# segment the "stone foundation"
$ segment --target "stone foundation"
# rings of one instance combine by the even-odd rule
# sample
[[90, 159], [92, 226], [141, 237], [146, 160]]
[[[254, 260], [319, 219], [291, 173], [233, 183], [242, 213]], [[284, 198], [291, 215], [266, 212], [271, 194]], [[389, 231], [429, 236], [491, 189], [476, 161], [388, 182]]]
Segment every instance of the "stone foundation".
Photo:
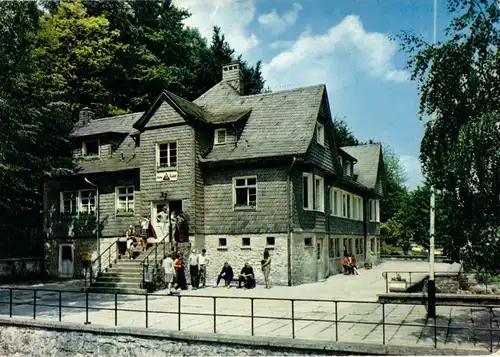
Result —
[[94, 258], [97, 256], [96, 245], [96, 238], [76, 238], [74, 239], [47, 239], [45, 242], [45, 265], [46, 275], [50, 278], [59, 278], [59, 246], [62, 244], [72, 244], [73, 248], [73, 278], [83, 278], [85, 269], [83, 264], [82, 255], [91, 254]]
[[[215, 282], [217, 277], [226, 261], [232, 266], [236, 278], [245, 262], [249, 262], [253, 267], [256, 276], [257, 284], [263, 284], [264, 280], [261, 268], [261, 262], [265, 248], [269, 249], [272, 261], [271, 266], [270, 280], [272, 285], [287, 285], [288, 281], [287, 258], [287, 238], [286, 234], [266, 234], [264, 235], [206, 235], [204, 238], [205, 248], [210, 261], [207, 271], [207, 284], [212, 286]], [[243, 238], [250, 238], [250, 246], [243, 246]], [[219, 241], [222, 237], [227, 243], [225, 247], [219, 247]], [[274, 246], [268, 246], [268, 237], [274, 237]]]

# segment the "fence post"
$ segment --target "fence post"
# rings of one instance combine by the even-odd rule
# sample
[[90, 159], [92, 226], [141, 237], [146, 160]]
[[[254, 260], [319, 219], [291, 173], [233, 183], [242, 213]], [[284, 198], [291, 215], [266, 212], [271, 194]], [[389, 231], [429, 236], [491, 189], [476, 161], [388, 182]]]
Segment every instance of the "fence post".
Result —
[[489, 318], [490, 322], [489, 326], [490, 340], [490, 352], [493, 353], [493, 320], [492, 322], [493, 309], [491, 306], [489, 309]]
[[84, 272], [84, 286], [87, 286], [87, 272], [88, 274], [87, 269], [88, 269], [86, 264], [85, 263]]
[[410, 288], [412, 285], [411, 274], [413, 273], [409, 272], [409, 284]]
[[12, 317], [13, 307], [13, 292], [12, 288], [9, 289], [10, 293], [10, 297], [9, 310], [9, 317]]
[[254, 336], [254, 298], [251, 298], [251, 335]]
[[437, 348], [437, 314], [435, 314], [434, 317], [434, 347]]
[[181, 295], [178, 295], [178, 329], [180, 332], [181, 328]]
[[386, 293], [390, 292], [389, 291], [388, 286], [388, 273], [386, 272], [384, 272], [385, 281], [386, 289]]
[[36, 319], [36, 304], [37, 294], [37, 290], [35, 290], [37, 289], [33, 290], [33, 319]]
[[117, 326], [117, 311], [118, 313], [117, 306], [117, 299], [118, 295], [115, 291], [115, 297], [114, 295], [115, 299], [114, 309], [115, 317], [115, 326]]
[[91, 324], [88, 319], [89, 305], [89, 300], [88, 302], [89, 297], [88, 294], [89, 296], [88, 292], [84, 293], [86, 294], [86, 320], [84, 324]]
[[291, 313], [292, 331], [292, 338], [295, 339], [295, 320], [294, 322], [295, 316], [294, 305], [294, 301], [292, 298], [291, 303]]
[[59, 322], [63, 321], [62, 320], [62, 293], [63, 292], [59, 291], [59, 307], [58, 305], [59, 309]]
[[336, 342], [338, 342], [338, 303], [339, 302], [335, 301], [335, 328], [336, 338]]
[[214, 322], [213, 320], [214, 328], [213, 330], [215, 334], [217, 332], [216, 327], [216, 298], [217, 297], [213, 296], [213, 314]]
[[383, 344], [385, 345], [386, 336], [385, 335], [385, 304], [386, 303], [382, 302], [382, 321], [383, 337]]
[[145, 297], [145, 325], [147, 329], [148, 327], [148, 294], [146, 294]]

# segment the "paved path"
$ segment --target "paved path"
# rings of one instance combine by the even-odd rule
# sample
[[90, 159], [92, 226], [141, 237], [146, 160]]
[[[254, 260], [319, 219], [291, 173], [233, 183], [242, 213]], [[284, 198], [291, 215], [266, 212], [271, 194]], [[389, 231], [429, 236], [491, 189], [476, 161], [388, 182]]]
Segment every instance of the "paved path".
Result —
[[[433, 321], [426, 321], [425, 306], [387, 304], [383, 307], [377, 301], [377, 294], [385, 292], [385, 282], [381, 272], [397, 270], [425, 271], [429, 265], [423, 262], [388, 262], [368, 271], [362, 270], [359, 276], [336, 275], [323, 282], [292, 287], [274, 287], [268, 290], [259, 287], [249, 290], [218, 288], [210, 288], [182, 292], [181, 296], [161, 296], [164, 291], [149, 295], [146, 314], [146, 296], [117, 296], [116, 307], [121, 310], [115, 314], [115, 295], [89, 294], [89, 309], [88, 319], [94, 325], [146, 327], [146, 315], [148, 327], [173, 330], [212, 332], [232, 334], [251, 335], [261, 336], [292, 337], [292, 330], [296, 338], [350, 342], [385, 343], [396, 345], [418, 345], [432, 347], [436, 338], [438, 347], [466, 349], [482, 349], [485, 353], [490, 345], [490, 332], [477, 330], [481, 327], [489, 327], [490, 321], [488, 313], [480, 308], [438, 307], [437, 325], [446, 327], [434, 329]], [[61, 292], [62, 321], [82, 323], [86, 321], [85, 293]], [[59, 293], [37, 291], [36, 318], [57, 321], [59, 317]], [[26, 318], [33, 317], [33, 292], [14, 290], [13, 295], [13, 317]], [[9, 291], [0, 291], [0, 315], [9, 315]], [[328, 302], [294, 301], [293, 316], [296, 320], [292, 327], [292, 303], [289, 299], [328, 299], [355, 300], [360, 302]], [[492, 323], [494, 327], [499, 328], [500, 313], [499, 309], [494, 312]], [[500, 349], [500, 332], [492, 336], [495, 351]], [[450, 265], [441, 263], [436, 265], [436, 272], [449, 271]], [[468, 326], [462, 330], [452, 330], [452, 326]], [[428, 326], [394, 326], [401, 323]], [[254, 319], [252, 322], [252, 297]], [[214, 310], [217, 316], [214, 320]], [[179, 308], [181, 313], [179, 322]]]

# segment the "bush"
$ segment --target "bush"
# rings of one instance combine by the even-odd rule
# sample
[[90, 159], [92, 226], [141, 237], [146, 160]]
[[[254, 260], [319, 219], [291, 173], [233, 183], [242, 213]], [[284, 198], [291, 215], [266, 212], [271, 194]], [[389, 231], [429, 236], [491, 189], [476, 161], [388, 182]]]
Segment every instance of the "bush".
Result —
[[403, 252], [401, 248], [399, 247], [394, 246], [383, 242], [381, 246], [381, 255], [403, 255]]

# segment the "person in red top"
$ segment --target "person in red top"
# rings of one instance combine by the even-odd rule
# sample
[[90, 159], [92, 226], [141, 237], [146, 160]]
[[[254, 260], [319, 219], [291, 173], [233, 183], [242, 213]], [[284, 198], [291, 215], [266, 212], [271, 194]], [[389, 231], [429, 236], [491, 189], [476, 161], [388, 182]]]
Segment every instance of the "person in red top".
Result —
[[344, 274], [347, 275], [351, 274], [351, 268], [349, 264], [349, 260], [347, 256], [345, 256], [343, 260], [343, 264]]
[[359, 272], [356, 263], [357, 265], [357, 263], [356, 259], [354, 255], [352, 255], [351, 258], [351, 265], [352, 273], [358, 275], [359, 275]]
[[182, 290], [187, 290], [187, 285], [184, 268], [183, 261], [183, 257], [182, 253], [179, 253], [177, 258], [174, 263], [174, 268], [176, 280], [177, 288], [179, 288]]

